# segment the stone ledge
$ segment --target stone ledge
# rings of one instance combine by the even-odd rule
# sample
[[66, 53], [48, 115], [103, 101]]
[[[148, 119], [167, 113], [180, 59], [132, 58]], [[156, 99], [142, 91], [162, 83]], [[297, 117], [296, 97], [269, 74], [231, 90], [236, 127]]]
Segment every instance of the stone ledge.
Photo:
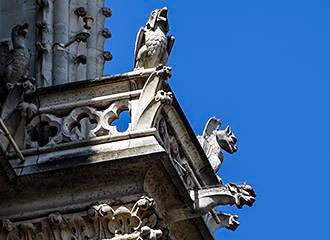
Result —
[[90, 146], [81, 146], [74, 148], [65, 149], [55, 152], [47, 152], [36, 155], [27, 156], [24, 163], [20, 164], [18, 159], [10, 160], [11, 163], [18, 177], [21, 176], [68, 168], [99, 163], [99, 162], [103, 162], [137, 157], [150, 154], [165, 152], [154, 136], [145, 136], [142, 137], [127, 139]]

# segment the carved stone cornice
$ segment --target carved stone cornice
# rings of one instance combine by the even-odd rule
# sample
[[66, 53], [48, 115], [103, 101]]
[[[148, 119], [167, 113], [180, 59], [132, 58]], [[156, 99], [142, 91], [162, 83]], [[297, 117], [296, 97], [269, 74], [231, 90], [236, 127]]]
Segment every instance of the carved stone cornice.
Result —
[[27, 221], [16, 223], [12, 223], [9, 219], [2, 220], [0, 235], [0, 240], [89, 240], [87, 239], [96, 240], [104, 239], [121, 240], [156, 240], [161, 238], [163, 234], [162, 230], [157, 228], [161, 225], [159, 218], [156, 214], [155, 209], [155, 204], [153, 199], [146, 197], [141, 197], [132, 207], [122, 206], [115, 208], [106, 204], [97, 204], [90, 207], [86, 212], [69, 215], [63, 215], [57, 212], [49, 214], [47, 218], [34, 219]]

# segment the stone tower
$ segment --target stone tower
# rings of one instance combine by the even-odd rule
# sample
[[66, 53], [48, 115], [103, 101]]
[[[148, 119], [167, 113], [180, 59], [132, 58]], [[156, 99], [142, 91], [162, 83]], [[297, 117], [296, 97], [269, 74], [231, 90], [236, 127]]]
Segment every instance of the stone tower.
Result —
[[[102, 77], [104, 61], [111, 60], [111, 53], [103, 51], [104, 40], [112, 35], [103, 25], [105, 17], [111, 17], [111, 10], [100, 0], [17, 0], [0, 3], [0, 165], [0, 240], [92, 240], [110, 239], [114, 240], [201, 239], [214, 239], [212, 233], [219, 228], [236, 229], [239, 224], [238, 216], [215, 211], [216, 207], [221, 205], [252, 206], [255, 200], [255, 193], [251, 186], [244, 184], [224, 183], [216, 174], [223, 161], [223, 151], [235, 153], [237, 140], [229, 126], [222, 131], [220, 119], [213, 117], [209, 120], [202, 135], [197, 138], [166, 80], [171, 77], [171, 67], [165, 66], [175, 41], [174, 37], [169, 35], [167, 8], [157, 9], [152, 12], [146, 24], [139, 30], [136, 41], [133, 71], [112, 76]], [[125, 131], [120, 131], [113, 123], [122, 113], [129, 111], [130, 121]]]

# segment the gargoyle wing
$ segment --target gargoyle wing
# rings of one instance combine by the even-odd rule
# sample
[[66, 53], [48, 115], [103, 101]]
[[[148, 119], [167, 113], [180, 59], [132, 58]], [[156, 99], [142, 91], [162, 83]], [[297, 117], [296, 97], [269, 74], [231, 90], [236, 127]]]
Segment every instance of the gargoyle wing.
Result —
[[134, 54], [134, 66], [133, 66], [135, 69], [137, 60], [138, 53], [140, 49], [145, 43], [145, 31], [144, 27], [141, 27], [139, 30], [139, 31], [136, 38]]
[[1, 115], [0, 117], [5, 121], [8, 119], [15, 110], [20, 102], [24, 99], [24, 90], [22, 87], [22, 86], [15, 85], [9, 92], [7, 97], [2, 107], [1, 111]]
[[211, 134], [212, 136], [213, 131], [219, 129], [219, 128], [221, 125], [221, 121], [215, 117], [211, 117], [208, 121], [206, 125], [205, 126], [203, 133], [203, 138], [205, 139], [209, 137]]

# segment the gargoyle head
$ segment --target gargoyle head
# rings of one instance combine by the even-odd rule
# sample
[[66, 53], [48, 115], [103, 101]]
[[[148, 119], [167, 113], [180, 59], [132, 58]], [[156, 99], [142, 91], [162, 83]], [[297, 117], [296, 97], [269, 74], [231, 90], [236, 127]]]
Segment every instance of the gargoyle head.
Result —
[[221, 221], [221, 224], [225, 227], [230, 230], [235, 231], [240, 224], [238, 220], [239, 218], [239, 216], [237, 215], [228, 214], [224, 213], [218, 213], [218, 216]]
[[235, 203], [238, 208], [242, 208], [244, 205], [248, 205], [250, 207], [254, 204], [255, 200], [256, 194], [254, 190], [250, 185], [246, 184], [242, 184], [238, 185], [238, 184], [231, 183], [227, 185], [229, 190], [235, 197]]
[[25, 23], [21, 25], [20, 24], [16, 25], [12, 30], [12, 37], [13, 47], [16, 48], [21, 47], [25, 47], [24, 45], [24, 41], [27, 35], [28, 31], [28, 27], [29, 27], [28, 23]]
[[147, 23], [146, 26], [149, 29], [154, 30], [158, 27], [160, 27], [162, 31], [166, 34], [169, 30], [169, 26], [168, 19], [167, 15], [168, 11], [167, 7], [163, 7], [165, 8], [157, 9], [156, 9], [152, 11]]
[[237, 139], [228, 125], [225, 130], [219, 130], [215, 132], [217, 140], [217, 141], [222, 149], [229, 153], [233, 153], [237, 151], [238, 149], [237, 144], [236, 146], [237, 140]]

